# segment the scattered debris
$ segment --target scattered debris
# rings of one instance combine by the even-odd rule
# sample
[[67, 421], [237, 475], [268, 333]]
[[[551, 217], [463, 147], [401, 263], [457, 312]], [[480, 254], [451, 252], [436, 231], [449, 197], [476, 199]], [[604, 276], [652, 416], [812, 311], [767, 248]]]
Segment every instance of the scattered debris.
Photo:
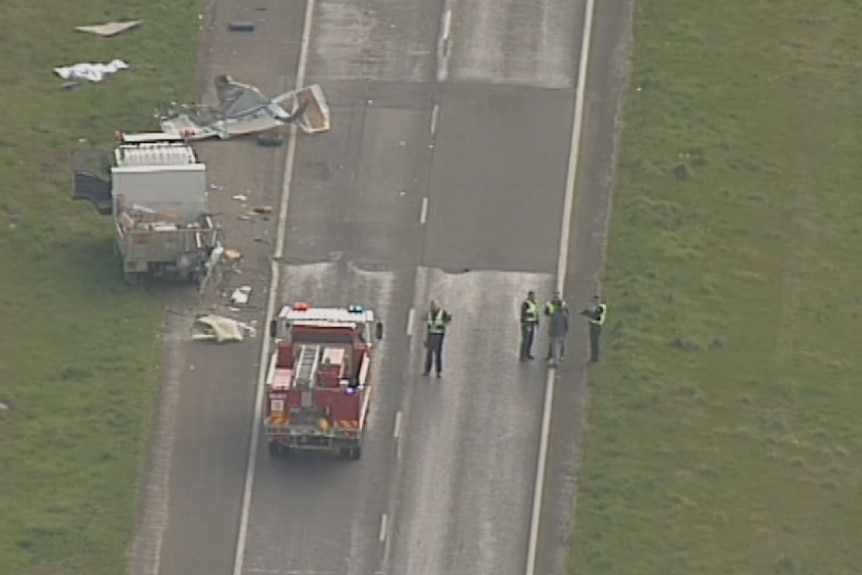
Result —
[[214, 184], [210, 184], [209, 189], [215, 191], [223, 191], [224, 189], [224, 187], [223, 186], [219, 186]]
[[274, 210], [272, 206], [265, 205], [263, 206], [257, 206], [252, 208], [252, 212], [259, 214], [272, 214]]
[[111, 22], [99, 25], [82, 26], [76, 27], [77, 31], [88, 33], [104, 37], [112, 37], [133, 29], [138, 27], [142, 21], [138, 20], [134, 21]]
[[238, 305], [243, 305], [248, 303], [250, 296], [251, 290], [252, 290], [251, 286], [243, 286], [235, 289], [232, 293], [230, 299], [231, 303]]
[[215, 315], [205, 315], [197, 318], [192, 328], [192, 339], [195, 341], [210, 341], [218, 343], [243, 342], [246, 336], [253, 338], [256, 336], [256, 330], [251, 326], [223, 316]]
[[248, 198], [245, 194], [237, 194], [233, 196], [232, 195], [232, 199], [237, 200], [235, 201], [245, 202], [249, 199]]
[[257, 144], [266, 147], [279, 147], [283, 145], [283, 138], [281, 134], [278, 130], [271, 130], [257, 135]]
[[224, 254], [228, 261], [237, 261], [242, 259], [243, 255], [240, 251], [233, 249], [227, 249]]
[[0, 400], [0, 411], [11, 410], [14, 408], [13, 404], [10, 402], [4, 400]]
[[199, 105], [186, 106], [186, 111], [168, 111], [160, 120], [162, 130], [167, 133], [178, 134], [189, 140], [199, 140], [217, 137], [221, 139], [270, 131], [280, 126], [296, 123], [307, 135], [330, 130], [330, 111], [322, 90], [317, 84], [283, 94], [271, 99], [265, 97], [259, 89], [253, 86], [236, 82], [229, 75], [220, 75], [214, 81], [218, 103], [215, 107]]
[[54, 68], [54, 72], [63, 80], [86, 81], [97, 83], [101, 82], [107, 77], [114, 74], [119, 71], [130, 68], [128, 64], [122, 60], [116, 59], [108, 63], [80, 63], [70, 66]]
[[235, 32], [250, 32], [254, 31], [256, 26], [253, 22], [247, 21], [232, 21], [228, 23], [228, 30]]

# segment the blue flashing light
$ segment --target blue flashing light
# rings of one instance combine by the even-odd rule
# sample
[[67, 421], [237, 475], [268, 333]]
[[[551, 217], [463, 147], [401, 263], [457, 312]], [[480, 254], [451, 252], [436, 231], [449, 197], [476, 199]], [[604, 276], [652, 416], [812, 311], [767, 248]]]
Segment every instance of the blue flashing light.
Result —
[[348, 306], [348, 312], [351, 313], [355, 314], [359, 314], [364, 312], [364, 308], [362, 306], [356, 305], [352, 305]]

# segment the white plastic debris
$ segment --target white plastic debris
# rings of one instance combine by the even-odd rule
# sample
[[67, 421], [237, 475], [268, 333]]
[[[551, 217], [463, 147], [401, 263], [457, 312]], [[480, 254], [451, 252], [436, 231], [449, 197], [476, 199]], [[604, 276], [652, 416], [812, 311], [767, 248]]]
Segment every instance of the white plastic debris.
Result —
[[197, 318], [192, 329], [192, 339], [195, 341], [208, 341], [219, 343], [242, 342], [247, 337], [256, 338], [256, 331], [254, 327], [223, 316], [215, 315], [206, 315]]
[[231, 303], [238, 305], [243, 305], [248, 303], [250, 295], [252, 288], [249, 286], [242, 286], [234, 290], [230, 298]]
[[245, 202], [249, 199], [248, 198], [245, 194], [237, 194], [233, 196], [232, 195], [232, 199], [237, 200], [235, 201]]
[[66, 81], [75, 80], [87, 81], [95, 83], [99, 83], [109, 76], [114, 74], [119, 71], [130, 68], [128, 64], [122, 60], [116, 59], [106, 64], [102, 63], [81, 63], [69, 66], [54, 68], [54, 72], [61, 78]]

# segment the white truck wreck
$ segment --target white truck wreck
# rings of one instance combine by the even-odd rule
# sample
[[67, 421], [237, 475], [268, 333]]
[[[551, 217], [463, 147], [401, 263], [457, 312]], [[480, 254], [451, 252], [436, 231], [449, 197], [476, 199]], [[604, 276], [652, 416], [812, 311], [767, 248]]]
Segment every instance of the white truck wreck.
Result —
[[122, 259], [124, 276], [128, 283], [137, 283], [147, 277], [162, 277], [192, 282], [202, 286], [219, 261], [224, 250], [220, 240], [220, 230], [209, 213], [206, 164], [199, 162], [192, 148], [179, 135], [160, 133], [145, 134], [118, 134], [119, 145], [111, 153], [96, 150], [76, 151], [73, 155], [74, 184], [73, 199], [89, 201], [101, 215], [113, 215], [117, 251]]

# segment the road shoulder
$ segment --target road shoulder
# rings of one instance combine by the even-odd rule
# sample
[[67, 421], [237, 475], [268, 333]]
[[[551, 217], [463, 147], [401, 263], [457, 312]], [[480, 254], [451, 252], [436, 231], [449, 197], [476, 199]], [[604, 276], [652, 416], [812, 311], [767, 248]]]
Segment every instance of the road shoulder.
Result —
[[[584, 126], [572, 226], [564, 297], [574, 309], [580, 309], [600, 289], [605, 250], [607, 221], [609, 217], [622, 124], [623, 100], [628, 79], [634, 0], [612, 5], [600, 2], [596, 4], [590, 62], [588, 71]], [[570, 344], [573, 352], [569, 360], [558, 372], [551, 418], [549, 445], [535, 574], [561, 574], [567, 572], [569, 551], [574, 542], [572, 537], [581, 451], [588, 423], [589, 386], [588, 381], [586, 323], [575, 321]]]

